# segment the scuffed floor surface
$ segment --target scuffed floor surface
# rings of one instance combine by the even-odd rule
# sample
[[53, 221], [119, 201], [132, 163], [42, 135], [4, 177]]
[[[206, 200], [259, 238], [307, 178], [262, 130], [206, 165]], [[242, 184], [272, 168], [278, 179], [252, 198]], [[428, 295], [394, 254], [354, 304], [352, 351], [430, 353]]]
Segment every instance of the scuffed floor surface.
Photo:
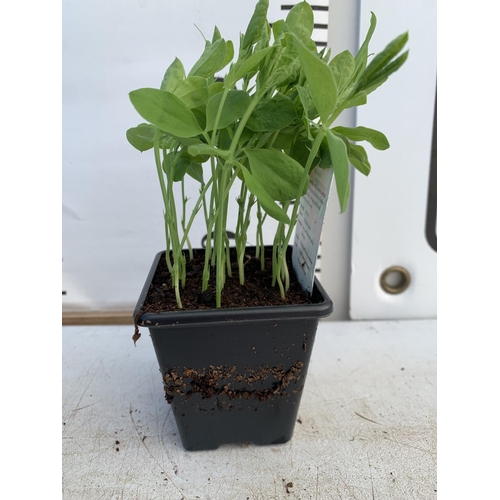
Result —
[[264, 500], [295, 499], [376, 500], [435, 499], [436, 494], [436, 320], [381, 322], [320, 322], [293, 438], [287, 444], [265, 447], [246, 445], [227, 445], [213, 451], [187, 452], [183, 449], [170, 408], [164, 399], [162, 383], [152, 345], [146, 330], [135, 348], [131, 339], [133, 326], [63, 327], [63, 500], [182, 500]]

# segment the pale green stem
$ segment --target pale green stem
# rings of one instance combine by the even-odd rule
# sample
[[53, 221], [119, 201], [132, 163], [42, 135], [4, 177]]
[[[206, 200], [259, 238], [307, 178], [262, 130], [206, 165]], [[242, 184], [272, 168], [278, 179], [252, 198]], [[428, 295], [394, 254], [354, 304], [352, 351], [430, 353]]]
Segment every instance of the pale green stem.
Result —
[[[189, 236], [187, 231], [186, 233], [186, 223], [185, 225], [186, 217], [186, 207], [188, 199], [185, 195], [185, 183], [183, 177], [181, 181], [182, 199], [183, 208], [182, 211], [182, 218], [181, 222], [184, 235], [183, 241], [185, 240], [188, 246], [189, 257], [191, 261], [193, 258], [193, 250], [190, 241]], [[181, 244], [181, 248], [183, 248], [183, 244]], [[185, 284], [185, 279], [183, 281]]]

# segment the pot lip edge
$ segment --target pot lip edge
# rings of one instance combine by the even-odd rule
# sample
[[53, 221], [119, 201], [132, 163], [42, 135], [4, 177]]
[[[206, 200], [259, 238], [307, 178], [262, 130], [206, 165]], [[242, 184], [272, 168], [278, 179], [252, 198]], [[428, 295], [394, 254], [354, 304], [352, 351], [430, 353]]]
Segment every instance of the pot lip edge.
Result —
[[[247, 321], [281, 320], [318, 319], [328, 317], [333, 311], [333, 303], [330, 297], [324, 289], [317, 277], [314, 276], [314, 287], [323, 298], [322, 302], [311, 304], [290, 304], [275, 306], [258, 306], [235, 308], [204, 309], [180, 311], [173, 311], [161, 313], [144, 313], [137, 319], [138, 325], [150, 328], [159, 327], [175, 324], [182, 325], [206, 323], [223, 323]], [[137, 317], [144, 302], [159, 261], [166, 250], [162, 250], [156, 254], [140, 295], [133, 312], [133, 319]], [[141, 325], [149, 320], [151, 324]]]

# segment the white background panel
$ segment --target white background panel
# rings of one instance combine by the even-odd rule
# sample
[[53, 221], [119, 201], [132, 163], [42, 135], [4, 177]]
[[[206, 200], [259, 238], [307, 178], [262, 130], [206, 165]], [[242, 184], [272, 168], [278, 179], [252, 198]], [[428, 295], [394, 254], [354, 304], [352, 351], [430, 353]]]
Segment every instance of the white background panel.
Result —
[[[380, 152], [366, 146], [373, 170], [368, 178], [356, 173], [354, 190], [350, 311], [352, 319], [432, 318], [436, 316], [436, 273], [437, 255], [426, 239], [425, 232], [433, 124], [436, 88], [436, 0], [414, 0], [402, 2], [394, 0], [362, 0], [361, 12], [375, 11], [379, 21], [369, 51], [377, 53], [391, 40], [408, 29], [410, 36], [409, 46], [410, 54], [406, 64], [381, 87], [369, 97], [369, 104], [358, 109], [357, 118], [359, 124], [380, 130], [386, 134], [391, 144], [390, 150]], [[410, 272], [412, 281], [410, 287], [400, 295], [389, 295], [379, 285], [379, 277], [385, 269], [393, 265], [403, 266]], [[369, 16], [361, 16], [360, 40], [364, 39], [369, 23]]]

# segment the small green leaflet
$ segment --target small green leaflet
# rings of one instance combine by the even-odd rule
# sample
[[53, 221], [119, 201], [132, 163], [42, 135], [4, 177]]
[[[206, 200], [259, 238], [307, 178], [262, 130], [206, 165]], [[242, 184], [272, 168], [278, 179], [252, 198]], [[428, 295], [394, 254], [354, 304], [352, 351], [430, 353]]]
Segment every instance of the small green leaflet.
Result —
[[303, 1], [296, 4], [290, 11], [287, 16], [286, 21], [289, 30], [297, 36], [304, 43], [308, 41], [313, 33], [314, 23], [314, 17], [312, 9], [308, 3]]
[[346, 109], [363, 105], [367, 103], [367, 93], [363, 91], [360, 91], [355, 94], [346, 104], [345, 102], [345, 109]]
[[309, 88], [312, 99], [323, 123], [327, 123], [329, 118], [335, 110], [337, 99], [337, 89], [331, 68], [316, 55], [311, 52], [298, 38], [293, 35], [294, 37], [294, 43], [300, 58]]
[[361, 80], [369, 80], [375, 74], [380, 71], [403, 49], [407, 42], [409, 37], [408, 33], [406, 32], [396, 38], [392, 41], [379, 53], [375, 56], [361, 76]]
[[143, 152], [153, 148], [154, 144], [154, 127], [148, 124], [141, 124], [136, 127], [127, 130], [126, 135], [128, 142], [135, 148], [141, 152]]
[[202, 184], [203, 184], [204, 180], [203, 179], [203, 172], [202, 165], [197, 163], [191, 162], [190, 163], [186, 172], [191, 177]]
[[203, 132], [193, 114], [185, 104], [177, 97], [169, 92], [156, 89], [144, 88], [130, 92], [129, 97], [134, 107], [141, 116], [146, 120], [156, 126], [161, 130], [171, 133], [179, 137], [193, 137]]
[[375, 149], [382, 150], [389, 149], [390, 145], [385, 135], [379, 131], [369, 128], [360, 126], [353, 128], [339, 126], [333, 128], [333, 131], [343, 135], [353, 141], [368, 141]]
[[355, 144], [350, 144], [349, 151], [349, 159], [352, 165], [361, 173], [366, 176], [368, 176], [371, 170], [371, 166], [368, 160], [368, 157], [365, 150], [362, 146]]
[[354, 58], [350, 52], [346, 50], [337, 55], [330, 61], [329, 66], [331, 67], [339, 96], [343, 92], [349, 82], [350, 81], [355, 69], [355, 63]]
[[179, 83], [173, 93], [183, 101], [186, 105], [190, 109], [199, 107], [207, 102], [209, 96], [208, 95], [207, 80], [208, 79], [196, 76], [190, 76]]
[[347, 210], [350, 193], [350, 183], [349, 181], [350, 169], [346, 146], [341, 138], [336, 136], [328, 129], [325, 130], [332, 165], [334, 173], [335, 181], [341, 212], [342, 213]]
[[216, 41], [222, 39], [220, 31], [216, 25], [214, 28], [214, 30], [212, 40], [212, 44], [216, 42]]
[[408, 58], [409, 51], [405, 51], [402, 55], [398, 57], [383, 69], [372, 76], [370, 80], [366, 82], [364, 80], [359, 83], [358, 89], [363, 90], [367, 94], [369, 94], [375, 90], [384, 83], [389, 77], [392, 74], [400, 68]]
[[377, 21], [375, 14], [371, 12], [370, 26], [364, 41], [355, 57], [355, 70], [354, 77], [356, 81], [365, 69], [367, 64], [368, 54], [368, 47], [376, 27]]
[[228, 77], [232, 85], [245, 76], [250, 73], [257, 69], [257, 68], [260, 63], [269, 53], [276, 48], [272, 45], [271, 47], [267, 47], [252, 54], [249, 58], [239, 62], [234, 66], [234, 70], [231, 71]]
[[245, 32], [241, 45], [241, 50], [244, 50], [258, 41], [258, 40], [262, 34], [262, 29], [264, 25], [267, 21], [267, 13], [269, 6], [269, 0], [259, 0], [255, 8], [254, 12]]
[[173, 62], [167, 69], [163, 78], [160, 89], [173, 93], [178, 84], [185, 78], [185, 71], [182, 63], [177, 57]]
[[242, 168], [242, 171], [245, 183], [250, 191], [258, 200], [264, 211], [271, 217], [286, 224], [290, 224], [290, 219], [284, 210], [277, 205], [273, 199], [267, 192], [256, 178], [246, 168]]
[[226, 41], [226, 50], [225, 57], [223, 63], [222, 69], [228, 65], [233, 59], [234, 55], [234, 47], [233, 42], [229, 40], [230, 41]]
[[223, 39], [219, 39], [212, 45], [209, 41], [207, 46], [199, 59], [192, 68], [188, 76], [198, 76], [206, 78], [213, 76], [216, 72], [221, 70], [225, 66], [226, 48], [226, 43]]
[[[250, 97], [246, 92], [238, 90], [230, 90], [227, 94], [219, 120], [217, 127], [217, 129], [222, 129], [226, 127], [236, 120], [242, 118], [250, 103]], [[223, 95], [223, 93], [219, 93], [210, 98], [207, 104], [207, 118], [206, 131], [210, 131], [214, 129], [217, 115]]]
[[181, 181], [184, 177], [191, 162], [188, 159], [184, 157], [180, 157], [175, 164], [174, 169], [173, 182], [177, 182]]
[[279, 93], [272, 98], [264, 101], [258, 104], [248, 120], [247, 124], [247, 128], [256, 132], [261, 132], [266, 131], [270, 132], [279, 130], [291, 124], [297, 116], [297, 112], [290, 98]]
[[284, 202], [299, 198], [307, 191], [308, 185], [307, 181], [303, 193], [298, 193], [304, 172], [304, 168], [296, 161], [281, 151], [264, 149], [244, 149], [245, 154], [249, 160], [253, 176], [257, 178], [266, 191], [274, 200]]

